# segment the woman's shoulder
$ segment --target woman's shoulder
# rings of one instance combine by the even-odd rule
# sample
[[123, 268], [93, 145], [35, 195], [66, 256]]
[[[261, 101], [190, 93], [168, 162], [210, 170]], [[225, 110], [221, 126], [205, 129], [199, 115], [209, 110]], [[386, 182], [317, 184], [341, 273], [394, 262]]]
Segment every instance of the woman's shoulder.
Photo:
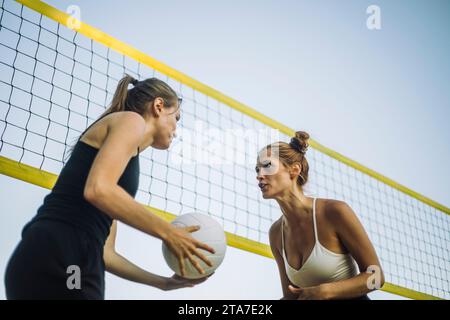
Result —
[[121, 111], [105, 115], [98, 120], [89, 128], [86, 131], [80, 138], [80, 140], [97, 148], [101, 147], [106, 138], [112, 131], [117, 132], [125, 132], [130, 133], [135, 130], [137, 135], [141, 135], [145, 128], [145, 121], [143, 117], [135, 112], [127, 111]]
[[348, 206], [348, 205], [345, 201], [333, 199], [321, 198], [317, 198], [318, 202], [320, 202], [322, 206], [326, 209], [334, 211], [336, 210], [340, 210], [346, 206]]
[[280, 217], [280, 218], [275, 221], [274, 221], [269, 230], [269, 237], [271, 241], [274, 240], [275, 240], [280, 233], [281, 227], [281, 221], [282, 217]]
[[320, 199], [320, 202], [322, 209], [321, 211], [326, 220], [334, 223], [340, 221], [347, 215], [351, 212], [351, 208], [345, 201], [333, 199]]
[[122, 111], [118, 112], [115, 112], [110, 114], [105, 117], [106, 120], [109, 120], [111, 126], [112, 125], [126, 125], [141, 126], [145, 126], [145, 120], [142, 115], [132, 111]]

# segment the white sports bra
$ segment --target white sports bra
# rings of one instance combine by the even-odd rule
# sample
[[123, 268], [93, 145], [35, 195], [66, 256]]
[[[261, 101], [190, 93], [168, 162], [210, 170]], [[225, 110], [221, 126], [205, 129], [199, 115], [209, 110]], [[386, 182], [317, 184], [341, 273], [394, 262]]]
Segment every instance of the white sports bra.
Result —
[[282, 254], [284, 261], [287, 276], [292, 283], [300, 288], [305, 287], [316, 286], [321, 284], [350, 278], [356, 276], [358, 273], [358, 266], [350, 254], [340, 254], [332, 252], [320, 244], [318, 237], [316, 219], [316, 197], [313, 200], [313, 219], [315, 240], [315, 244], [310, 255], [299, 270], [294, 269], [289, 265], [284, 248], [283, 219], [282, 220], [281, 230], [282, 246]]

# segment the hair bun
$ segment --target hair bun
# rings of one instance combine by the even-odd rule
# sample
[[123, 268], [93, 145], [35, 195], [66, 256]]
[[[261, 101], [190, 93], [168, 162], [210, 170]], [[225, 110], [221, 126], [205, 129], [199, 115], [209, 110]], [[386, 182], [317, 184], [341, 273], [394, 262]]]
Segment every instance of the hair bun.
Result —
[[298, 131], [295, 133], [295, 137], [291, 138], [291, 140], [289, 144], [292, 148], [303, 154], [305, 154], [309, 146], [308, 141], [310, 137], [309, 134], [303, 131]]

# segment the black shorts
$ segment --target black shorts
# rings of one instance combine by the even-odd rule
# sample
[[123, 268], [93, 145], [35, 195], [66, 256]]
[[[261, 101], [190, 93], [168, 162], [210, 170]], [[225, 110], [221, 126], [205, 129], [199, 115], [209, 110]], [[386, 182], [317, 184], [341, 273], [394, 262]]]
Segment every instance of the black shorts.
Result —
[[14, 251], [8, 263], [5, 276], [6, 299], [104, 299], [104, 275], [105, 267], [103, 259], [103, 245], [88, 233], [67, 223], [51, 220], [38, 220], [26, 228], [22, 235], [22, 239]]

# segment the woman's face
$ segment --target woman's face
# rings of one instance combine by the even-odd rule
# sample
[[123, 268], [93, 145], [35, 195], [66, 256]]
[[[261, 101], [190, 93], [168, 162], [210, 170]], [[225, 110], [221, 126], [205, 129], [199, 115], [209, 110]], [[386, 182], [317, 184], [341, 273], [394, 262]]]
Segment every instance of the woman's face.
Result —
[[154, 138], [153, 147], [164, 150], [169, 148], [173, 140], [176, 135], [176, 131], [177, 123], [180, 118], [180, 107], [178, 103], [176, 105], [168, 108], [163, 107], [160, 112], [156, 122], [156, 132]]
[[291, 188], [293, 182], [288, 169], [279, 159], [279, 158], [271, 154], [270, 150], [263, 149], [258, 155], [257, 163], [255, 168], [257, 175], [258, 185], [262, 193], [263, 199], [271, 199], [276, 198]]

